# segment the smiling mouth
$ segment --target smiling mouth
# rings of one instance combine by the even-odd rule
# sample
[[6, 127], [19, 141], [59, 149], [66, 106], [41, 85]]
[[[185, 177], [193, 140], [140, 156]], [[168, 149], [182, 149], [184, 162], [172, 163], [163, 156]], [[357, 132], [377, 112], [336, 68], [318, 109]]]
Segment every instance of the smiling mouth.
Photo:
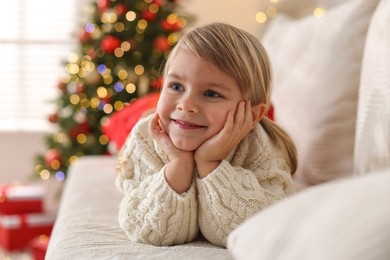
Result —
[[205, 126], [195, 124], [181, 120], [179, 120], [171, 119], [173, 120], [171, 121], [180, 127], [184, 129], [195, 129], [204, 128]]

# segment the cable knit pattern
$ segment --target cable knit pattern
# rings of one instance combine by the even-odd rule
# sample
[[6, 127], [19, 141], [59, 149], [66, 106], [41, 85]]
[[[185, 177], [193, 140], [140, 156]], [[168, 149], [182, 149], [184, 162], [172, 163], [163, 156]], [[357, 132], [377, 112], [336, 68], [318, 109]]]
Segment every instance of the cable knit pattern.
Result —
[[177, 194], [167, 183], [164, 176], [164, 166], [167, 162], [165, 156], [160, 156], [156, 153], [153, 141], [149, 139], [147, 130], [148, 122], [144, 121], [144, 123], [137, 125], [126, 144], [117, 169], [117, 174], [116, 185], [125, 194], [120, 206], [119, 215], [119, 222], [131, 241], [151, 244], [156, 245], [167, 245], [182, 244], [193, 240], [196, 236], [198, 232], [197, 217], [197, 208], [196, 195], [194, 183], [186, 194]]
[[242, 141], [238, 149], [219, 165], [219, 167], [206, 177], [202, 179], [197, 179], [198, 200], [199, 208], [199, 224], [202, 234], [212, 243], [222, 246], [226, 246], [227, 237], [238, 225], [251, 216], [279, 200], [294, 193], [293, 183], [291, 177], [288, 167], [271, 144], [267, 136], [259, 125], [247, 138]]
[[246, 219], [277, 201], [289, 195], [294, 193], [294, 186], [289, 168], [280, 154], [273, 145], [260, 125], [256, 127], [216, 169], [205, 178], [196, 180], [185, 194], [178, 194], [170, 188], [164, 177], [164, 166], [167, 162], [166, 156], [148, 134], [147, 129], [150, 116], [140, 121], [133, 130], [122, 155], [117, 170], [117, 187], [124, 192], [125, 196], [120, 206], [119, 217], [120, 224], [127, 234], [131, 241], [161, 245], [172, 245], [188, 242], [195, 238], [199, 228], [206, 239], [217, 245], [225, 247], [228, 234]]

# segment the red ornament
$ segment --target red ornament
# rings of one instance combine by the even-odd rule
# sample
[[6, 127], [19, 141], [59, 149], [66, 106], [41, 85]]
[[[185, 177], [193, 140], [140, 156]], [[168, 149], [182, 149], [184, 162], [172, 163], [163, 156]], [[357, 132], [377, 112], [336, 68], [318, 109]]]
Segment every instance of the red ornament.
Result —
[[163, 0], [153, 0], [153, 3], [159, 6], [159, 7], [163, 5]]
[[69, 136], [71, 139], [75, 139], [79, 133], [78, 127], [75, 127], [69, 130]]
[[48, 165], [52, 165], [50, 164], [55, 160], [56, 160], [60, 161], [61, 157], [61, 156], [60, 152], [56, 149], [51, 149], [47, 150], [44, 156], [45, 163]]
[[88, 49], [86, 52], [93, 60], [96, 56], [96, 51], [92, 48]]
[[90, 41], [91, 39], [91, 34], [83, 29], [81, 30], [80, 31], [78, 37], [79, 38], [79, 42], [84, 44]]
[[119, 15], [125, 14], [128, 10], [126, 6], [123, 4], [119, 4], [115, 6], [114, 9], [115, 13]]
[[116, 48], [120, 47], [121, 41], [120, 39], [116, 37], [111, 35], [106, 35], [108, 36], [104, 37], [101, 43], [101, 49], [106, 53], [112, 53], [114, 52]]
[[67, 84], [61, 81], [59, 81], [57, 86], [58, 88], [59, 89], [64, 92], [66, 89]]
[[163, 20], [161, 23], [161, 26], [163, 29], [168, 31], [171, 30], [171, 26], [172, 26], [167, 20]]
[[165, 20], [161, 22], [161, 26], [164, 30], [171, 31], [179, 31], [183, 28], [179, 25], [180, 24], [176, 22], [174, 23], [170, 23], [166, 20]]
[[75, 93], [77, 94], [80, 94], [84, 92], [85, 88], [84, 89], [84, 84], [80, 82], [78, 84], [77, 82], [76, 89]]
[[78, 138], [76, 137], [80, 134], [85, 134], [89, 132], [91, 128], [87, 122], [84, 122], [79, 125], [76, 126], [71, 129], [70, 129], [69, 133], [69, 137], [73, 139]]
[[149, 12], [151, 11], [148, 9], [146, 10], [141, 13], [141, 17], [146, 20], [149, 21], [153, 21], [156, 17], [156, 13]]
[[100, 14], [104, 13], [109, 7], [110, 3], [110, 0], [97, 0], [98, 9]]
[[155, 48], [162, 52], [166, 52], [166, 51], [170, 50], [171, 47], [168, 42], [166, 37], [164, 36], [158, 36], [154, 41], [154, 48]]
[[91, 128], [90, 127], [88, 123], [87, 122], [83, 122], [80, 126], [80, 133], [85, 134], [89, 132]]
[[109, 96], [100, 99], [106, 104], [110, 103], [111, 101], [111, 97], [107, 97]]
[[56, 113], [52, 113], [54, 114], [50, 114], [48, 117], [48, 121], [51, 123], [57, 123], [58, 121], [58, 114]]

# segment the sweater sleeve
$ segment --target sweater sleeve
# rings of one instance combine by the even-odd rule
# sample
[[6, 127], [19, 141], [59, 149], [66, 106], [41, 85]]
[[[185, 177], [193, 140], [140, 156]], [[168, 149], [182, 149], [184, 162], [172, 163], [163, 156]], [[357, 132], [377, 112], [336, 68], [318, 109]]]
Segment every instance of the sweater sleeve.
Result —
[[232, 166], [228, 161], [224, 160], [215, 170], [206, 177], [202, 179], [197, 179], [199, 216], [198, 214], [198, 220], [201, 232], [209, 241], [217, 245], [226, 247], [227, 238], [230, 232], [232, 231], [246, 219], [277, 201], [295, 192], [290, 173], [282, 169], [273, 169], [272, 173], [260, 167], [256, 172], [253, 172], [238, 166]]
[[119, 224], [132, 242], [136, 242], [162, 246], [166, 246], [185, 243], [193, 240], [196, 236], [198, 232], [197, 215], [197, 205], [195, 187], [195, 183], [193, 183], [190, 189], [184, 194], [178, 194], [167, 184], [164, 174], [165, 167], [163, 162], [155, 152], [153, 147], [147, 139], [142, 128], [140, 129], [135, 129], [134, 135], [130, 137], [122, 154], [117, 169], [116, 186], [124, 193], [124, 197], [120, 205], [119, 214]]

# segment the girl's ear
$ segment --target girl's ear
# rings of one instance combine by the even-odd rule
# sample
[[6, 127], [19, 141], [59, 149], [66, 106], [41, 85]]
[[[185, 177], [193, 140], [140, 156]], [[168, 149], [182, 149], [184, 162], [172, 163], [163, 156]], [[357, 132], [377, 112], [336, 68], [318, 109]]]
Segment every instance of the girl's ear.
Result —
[[262, 103], [259, 104], [254, 106], [252, 106], [252, 119], [253, 119], [252, 123], [252, 127], [255, 127], [257, 123], [258, 124], [265, 114], [266, 110], [266, 105]]

